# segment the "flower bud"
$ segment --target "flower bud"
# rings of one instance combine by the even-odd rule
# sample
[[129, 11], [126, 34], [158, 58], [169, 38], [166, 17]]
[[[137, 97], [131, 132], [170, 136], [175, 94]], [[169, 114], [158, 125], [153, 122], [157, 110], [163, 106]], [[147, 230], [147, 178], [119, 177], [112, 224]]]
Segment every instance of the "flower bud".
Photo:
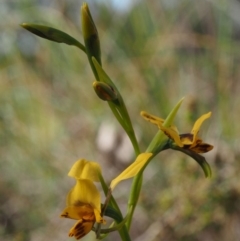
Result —
[[92, 57], [95, 57], [99, 64], [101, 65], [101, 57], [100, 42], [97, 29], [95, 25], [92, 17], [88, 7], [87, 3], [83, 3], [82, 8], [81, 6], [81, 11], [82, 31], [85, 44], [86, 50], [89, 60], [92, 66]]
[[99, 98], [105, 101], [113, 101], [117, 99], [117, 94], [112, 86], [109, 85], [105, 83], [97, 81], [96, 81], [93, 83], [93, 87], [95, 91]]

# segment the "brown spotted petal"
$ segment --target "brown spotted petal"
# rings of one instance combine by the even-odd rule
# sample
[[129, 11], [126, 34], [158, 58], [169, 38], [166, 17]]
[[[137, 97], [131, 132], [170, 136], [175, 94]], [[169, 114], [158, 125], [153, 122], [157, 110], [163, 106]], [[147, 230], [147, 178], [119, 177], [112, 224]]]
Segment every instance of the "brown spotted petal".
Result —
[[213, 146], [207, 143], [204, 143], [202, 142], [198, 144], [194, 147], [190, 148], [191, 150], [197, 153], [205, 153], [211, 151], [213, 148]]
[[81, 219], [81, 220], [78, 221], [71, 229], [69, 233], [69, 237], [73, 237], [73, 236], [77, 239], [79, 239], [83, 237], [90, 232], [94, 224], [94, 221]]
[[187, 134], [181, 134], [180, 136], [181, 142], [182, 142], [184, 146], [182, 147], [185, 149], [189, 149], [197, 153], [205, 153], [213, 149], [213, 146], [209, 144], [205, 143], [203, 143], [202, 139], [201, 139], [198, 137], [195, 138], [195, 142], [193, 144], [194, 135], [190, 133], [185, 133]]
[[158, 117], [150, 114], [144, 111], [141, 111], [140, 115], [146, 120], [152, 123], [153, 124], [157, 125], [158, 127], [164, 123], [164, 119]]

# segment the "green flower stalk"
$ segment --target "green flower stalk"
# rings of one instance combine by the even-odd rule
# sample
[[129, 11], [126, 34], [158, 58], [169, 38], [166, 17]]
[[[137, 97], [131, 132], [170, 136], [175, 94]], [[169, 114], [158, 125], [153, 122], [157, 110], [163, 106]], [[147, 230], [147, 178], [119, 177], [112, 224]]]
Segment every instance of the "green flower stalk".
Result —
[[101, 66], [93, 56], [92, 60], [96, 70], [99, 77], [99, 81], [104, 83], [106, 84], [116, 93], [117, 97], [116, 99], [108, 102], [109, 106], [111, 109], [116, 118], [125, 131], [129, 137], [132, 143], [136, 156], [140, 153], [140, 150], [138, 144], [132, 124], [131, 120], [129, 116], [128, 112], [123, 99], [120, 92], [119, 92], [117, 88], [113, 82]]
[[[128, 221], [127, 222], [127, 226], [129, 230], [130, 228], [134, 211], [137, 204], [141, 189], [142, 183], [142, 174], [144, 170], [150, 161], [160, 152], [166, 149], [167, 149], [168, 139], [165, 135], [161, 130], [159, 130], [153, 139], [146, 151], [146, 153], [152, 153], [152, 155], [151, 155], [146, 158], [142, 159], [140, 171], [135, 175], [131, 188], [130, 195], [128, 202], [128, 211], [130, 212]], [[180, 107], [182, 103], [184, 98], [182, 98], [171, 111], [166, 119], [163, 124], [165, 126], [171, 126]], [[137, 163], [134, 162], [131, 166], [133, 166], [130, 168], [134, 168]]]

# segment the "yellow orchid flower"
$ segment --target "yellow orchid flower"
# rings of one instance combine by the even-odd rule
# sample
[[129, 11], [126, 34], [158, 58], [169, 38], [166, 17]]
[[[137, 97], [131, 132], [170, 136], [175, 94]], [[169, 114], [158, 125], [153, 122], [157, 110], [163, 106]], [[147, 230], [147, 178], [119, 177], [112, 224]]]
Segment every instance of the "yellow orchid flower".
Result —
[[190, 133], [182, 134], [180, 134], [175, 126], [166, 127], [163, 125], [164, 121], [164, 120], [160, 118], [147, 113], [143, 111], [142, 110], [141, 114], [143, 118], [152, 123], [158, 126], [165, 134], [166, 135], [176, 143], [176, 145], [184, 149], [188, 149], [193, 151], [197, 153], [204, 153], [209, 151], [213, 149], [213, 146], [209, 144], [205, 143], [198, 137], [198, 133], [201, 126], [204, 121], [205, 120], [211, 116], [211, 112], [208, 113], [201, 116], [195, 123]]
[[101, 216], [101, 203], [100, 194], [95, 185], [92, 181], [98, 181], [98, 176], [101, 171], [100, 166], [95, 162], [91, 162], [83, 159], [77, 161], [72, 167], [68, 175], [76, 179], [76, 183], [74, 187], [69, 191], [67, 198], [67, 207], [62, 211], [61, 217], [69, 218], [79, 220], [70, 230], [69, 235], [70, 237], [75, 236], [76, 239], [80, 239], [88, 233], [90, 232], [95, 222], [100, 223], [105, 223], [105, 220]]
[[81, 159], [77, 161], [76, 161], [69, 172], [68, 175], [76, 179], [88, 179], [94, 182], [99, 182], [99, 175], [101, 172], [101, 168], [99, 164], [97, 162], [85, 160], [86, 159]]

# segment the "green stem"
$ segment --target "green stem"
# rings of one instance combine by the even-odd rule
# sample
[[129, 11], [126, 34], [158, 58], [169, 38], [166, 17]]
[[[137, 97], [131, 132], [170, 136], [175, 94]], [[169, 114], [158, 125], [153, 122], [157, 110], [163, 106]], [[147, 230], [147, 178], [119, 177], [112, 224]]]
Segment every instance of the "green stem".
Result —
[[[131, 239], [129, 235], [128, 230], [124, 221], [124, 226], [122, 223], [121, 227], [122, 228], [118, 230], [119, 234], [121, 237], [122, 241], [131, 241]], [[123, 218], [121, 211], [117, 203], [114, 198], [110, 192], [110, 198], [109, 196], [110, 204], [111, 206], [115, 208], [116, 211], [118, 211], [119, 215]], [[103, 188], [103, 190], [108, 200], [109, 191], [108, 187], [105, 182], [105, 181], [100, 173], [99, 174], [99, 179]]]
[[84, 44], [83, 46], [80, 42], [76, 42], [76, 45], [75, 46], [82, 50], [86, 55], [86, 50]]
[[[124, 223], [120, 229], [118, 231], [121, 237], [122, 241], [131, 241], [130, 235], [129, 234], [128, 229], [125, 223]], [[127, 214], [125, 219], [128, 219], [128, 217], [131, 213], [132, 211], [130, 208], [129, 211]], [[118, 222], [119, 225], [121, 222]]]
[[122, 126], [124, 130], [126, 130], [126, 126], [122, 116], [119, 111], [116, 107], [117, 106], [113, 103], [111, 102], [108, 102], [109, 106], [113, 113], [116, 118], [120, 124]]
[[140, 172], [134, 177], [133, 182], [131, 188], [130, 195], [128, 203], [128, 208], [129, 218], [126, 224], [126, 225], [129, 231], [131, 225], [132, 219], [134, 212], [135, 208], [137, 204], [141, 189], [142, 185], [143, 177], [143, 172], [146, 167], [148, 164], [152, 159], [155, 155], [154, 155], [149, 158], [149, 159]]
[[138, 199], [132, 195], [137, 195], [138, 198], [140, 193], [131, 192], [133, 191], [136, 186], [140, 187], [138, 188], [139, 192], [140, 192], [142, 184], [143, 178], [142, 173], [141, 175], [137, 175], [136, 178], [134, 178], [132, 186], [128, 203], [128, 209], [130, 210], [129, 213], [129, 217], [127, 221], [126, 225], [129, 231], [131, 225], [133, 216], [136, 206]]
[[114, 115], [129, 137], [130, 140], [133, 146], [135, 153], [136, 157], [139, 153], [140, 155], [140, 150], [136, 137], [135, 133], [132, 126], [131, 121], [124, 103], [122, 100], [122, 104], [121, 107], [117, 107], [114, 103], [110, 102], [108, 102], [109, 106], [111, 109]]
[[[123, 217], [122, 213], [116, 201], [112, 195], [111, 194], [110, 201], [109, 199], [110, 204], [119, 214], [123, 219]], [[101, 174], [99, 174], [99, 179], [105, 195], [107, 198], [109, 191], [108, 187], [107, 185]]]
[[[129, 213], [127, 213], [126, 217], [120, 222], [115, 226], [111, 228], [107, 229], [103, 229], [102, 228], [101, 233], [108, 233], [113, 231], [118, 230], [121, 237], [123, 241], [131, 241], [131, 238], [130, 238], [128, 230], [125, 224], [129, 217]], [[131, 209], [130, 211], [132, 211]]]
[[90, 66], [91, 66], [91, 68], [96, 80], [99, 81], [100, 81], [100, 79], [98, 75], [97, 70], [96, 70], [94, 65], [92, 61], [92, 56], [88, 56], [88, 54], [87, 54]]
[[119, 231], [119, 233], [121, 237], [122, 241], [131, 241], [131, 239], [129, 235], [128, 229], [127, 228], [125, 224]]
[[126, 126], [126, 132], [128, 135], [130, 139], [134, 149], [136, 157], [137, 156], [140, 154], [140, 150], [136, 137], [132, 124], [131, 120], [126, 107], [124, 101], [122, 101], [122, 106], [123, 112], [122, 110], [123, 119], [125, 120]]
[[128, 135], [130, 139], [134, 149], [135, 153], [136, 157], [137, 156], [140, 154], [140, 150], [136, 137], [134, 132], [130, 133]]

